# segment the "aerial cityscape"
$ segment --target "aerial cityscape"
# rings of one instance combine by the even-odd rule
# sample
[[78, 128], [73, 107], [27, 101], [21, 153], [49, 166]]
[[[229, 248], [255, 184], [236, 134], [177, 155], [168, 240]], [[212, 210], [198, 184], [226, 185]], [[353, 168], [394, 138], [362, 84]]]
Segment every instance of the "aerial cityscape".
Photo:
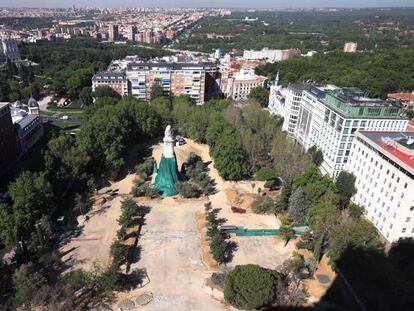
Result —
[[293, 0], [289, 4], [264, 0], [206, 1], [64, 1], [60, 2], [16, 0], [12, 3], [0, 1], [0, 310], [78, 311], [85, 310], [130, 311], [309, 310], [414, 311], [414, 4], [410, 1], [351, 1]]

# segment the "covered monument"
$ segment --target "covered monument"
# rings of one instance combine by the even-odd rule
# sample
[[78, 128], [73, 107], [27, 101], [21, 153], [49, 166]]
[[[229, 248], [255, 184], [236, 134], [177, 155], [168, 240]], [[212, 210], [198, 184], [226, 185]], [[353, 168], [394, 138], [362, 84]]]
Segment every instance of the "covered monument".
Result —
[[164, 143], [164, 147], [163, 154], [160, 162], [158, 170], [155, 163], [154, 166], [154, 172], [153, 176], [155, 176], [153, 181], [154, 187], [160, 191], [162, 196], [173, 196], [177, 194], [176, 185], [177, 181], [179, 180], [178, 175], [177, 163], [174, 151], [174, 146], [175, 142], [170, 125], [168, 125], [165, 130]]

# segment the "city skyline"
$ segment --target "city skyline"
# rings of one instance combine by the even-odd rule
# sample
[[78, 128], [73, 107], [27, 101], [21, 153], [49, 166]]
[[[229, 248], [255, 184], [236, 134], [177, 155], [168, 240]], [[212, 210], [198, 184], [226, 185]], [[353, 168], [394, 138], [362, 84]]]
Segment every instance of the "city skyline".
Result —
[[410, 0], [399, 0], [395, 1], [387, 0], [368, 0], [362, 1], [350, 0], [352, 1], [340, 0], [325, 1], [315, 0], [291, 0], [288, 4], [282, 1], [277, 1], [261, 0], [255, 1], [254, 7], [250, 1], [244, 0], [235, 0], [228, 3], [218, 0], [182, 0], [177, 3], [172, 3], [166, 0], [157, 0], [153, 1], [145, 0], [141, 1], [127, 0], [122, 1], [96, 0], [87, 1], [83, 0], [66, 0], [51, 4], [50, 1], [44, 0], [37, 1], [23, 0], [14, 1], [11, 5], [10, 1], [0, 0], [0, 7], [69, 7], [73, 5], [83, 7], [89, 6], [106, 7], [217, 7], [240, 8], [308, 8], [313, 7], [317, 8], [326, 7], [356, 8], [365, 7], [410, 7], [414, 6], [414, 2]]

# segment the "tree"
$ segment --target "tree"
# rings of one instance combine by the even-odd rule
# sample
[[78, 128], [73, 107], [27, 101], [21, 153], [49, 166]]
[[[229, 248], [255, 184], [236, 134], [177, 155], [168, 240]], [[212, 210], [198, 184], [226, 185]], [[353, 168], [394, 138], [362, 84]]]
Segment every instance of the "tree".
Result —
[[92, 95], [95, 99], [103, 97], [110, 97], [115, 99], [119, 99], [122, 97], [118, 93], [111, 88], [107, 86], [98, 86], [100, 87], [96, 87], [94, 93], [93, 91]]
[[262, 86], [258, 86], [250, 90], [248, 97], [250, 99], [256, 100], [262, 107], [267, 107], [268, 105], [269, 95], [269, 91], [263, 87]]
[[152, 85], [150, 97], [151, 101], [164, 96], [164, 94], [163, 87], [159, 84], [161, 83], [155, 83]]
[[180, 181], [176, 183], [176, 188], [179, 194], [183, 196], [185, 198], [195, 198], [200, 196], [201, 195], [201, 191], [189, 181], [180, 182]]
[[226, 275], [224, 283], [224, 297], [227, 302], [239, 309], [258, 309], [267, 305], [270, 305], [276, 298], [276, 287], [279, 277], [275, 271], [268, 270], [253, 264], [235, 266], [233, 270]]
[[9, 186], [9, 191], [12, 201], [11, 209], [5, 205], [0, 205], [0, 228], [2, 237], [9, 247], [14, 247], [19, 240], [24, 240], [29, 238], [31, 232], [35, 232], [35, 225], [41, 218], [43, 214], [49, 215], [53, 204], [53, 192], [51, 184], [47, 181], [44, 174], [25, 171], [19, 175], [15, 181]]
[[322, 175], [317, 166], [313, 164], [310, 164], [304, 173], [296, 177], [293, 186], [293, 192], [299, 187], [301, 187], [303, 191], [305, 199], [305, 204], [307, 208], [312, 206], [321, 202], [325, 202], [331, 204], [337, 204], [338, 202], [337, 190], [335, 185], [329, 177]]
[[226, 260], [226, 254], [227, 244], [224, 238], [222, 233], [217, 229], [216, 228], [216, 232], [211, 236], [210, 241], [210, 252], [212, 253], [213, 257], [219, 264], [225, 262]]
[[87, 212], [90, 206], [90, 205], [86, 196], [78, 193], [75, 196], [75, 203], [74, 207], [76, 211], [78, 211], [83, 215]]
[[323, 154], [322, 150], [318, 149], [316, 145], [315, 145], [308, 149], [308, 153], [311, 155], [312, 161], [315, 165], [319, 167], [323, 162]]
[[207, 131], [206, 137], [210, 148], [210, 153], [214, 160], [214, 165], [217, 169], [220, 175], [226, 180], [241, 180], [248, 172], [247, 164], [244, 151], [241, 145], [240, 139], [238, 137], [233, 126], [227, 122], [222, 117], [216, 116], [211, 123]]
[[255, 174], [255, 178], [260, 181], [266, 181], [271, 179], [277, 177], [275, 172], [274, 169], [267, 167], [262, 167], [264, 168], [260, 168]]
[[84, 87], [79, 94], [79, 97], [83, 104], [87, 106], [91, 105], [93, 103], [92, 88], [90, 87]]
[[288, 209], [290, 196], [291, 196], [292, 190], [293, 181], [290, 179], [284, 181], [282, 190], [279, 201], [281, 211], [285, 211]]
[[356, 195], [357, 190], [355, 186], [356, 177], [353, 174], [346, 171], [341, 171], [336, 180], [335, 184], [339, 194], [340, 205], [343, 209], [344, 208], [348, 205], [351, 198], [355, 193]]
[[275, 203], [270, 197], [264, 196], [258, 196], [252, 204], [251, 207], [253, 211], [257, 214], [268, 214], [275, 213]]
[[348, 211], [350, 216], [351, 217], [355, 219], [359, 219], [363, 214], [364, 212], [364, 208], [362, 206], [355, 204], [351, 202], [348, 207]]
[[383, 249], [383, 244], [379, 239], [378, 234], [374, 226], [364, 219], [356, 219], [349, 218], [343, 220], [340, 225], [334, 228], [330, 241], [328, 249], [328, 254], [331, 261], [335, 264], [340, 260], [345, 251], [356, 249], [368, 251], [379, 251]]
[[304, 200], [304, 195], [302, 190], [299, 186], [296, 190], [292, 195], [289, 200], [289, 205], [288, 210], [289, 216], [294, 222], [299, 223], [303, 223], [305, 219], [306, 212], [306, 208]]
[[13, 284], [15, 289], [15, 293], [13, 301], [16, 306], [24, 306], [28, 309], [31, 309], [31, 301], [33, 297], [36, 292], [42, 285], [46, 284], [46, 280], [42, 274], [36, 270], [33, 264], [24, 264], [13, 274]]
[[291, 238], [292, 239], [294, 236], [294, 232], [291, 225], [285, 225], [283, 223], [279, 229], [279, 235], [285, 242], [285, 246], [287, 245]]

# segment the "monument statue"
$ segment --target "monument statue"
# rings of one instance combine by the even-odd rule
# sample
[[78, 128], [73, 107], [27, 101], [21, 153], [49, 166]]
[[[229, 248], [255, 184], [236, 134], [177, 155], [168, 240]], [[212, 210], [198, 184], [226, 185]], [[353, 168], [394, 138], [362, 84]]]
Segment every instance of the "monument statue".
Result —
[[164, 141], [164, 146], [163, 153], [158, 169], [154, 166], [154, 172], [156, 175], [154, 181], [154, 186], [160, 191], [162, 196], [173, 196], [177, 194], [177, 191], [175, 185], [179, 179], [178, 178], [178, 174], [177, 163], [174, 150], [175, 139], [173, 137], [171, 126], [167, 124], [163, 141]]
[[169, 140], [173, 140], [172, 134], [171, 125], [167, 125], [166, 130], [165, 128], [165, 132], [164, 141]]

